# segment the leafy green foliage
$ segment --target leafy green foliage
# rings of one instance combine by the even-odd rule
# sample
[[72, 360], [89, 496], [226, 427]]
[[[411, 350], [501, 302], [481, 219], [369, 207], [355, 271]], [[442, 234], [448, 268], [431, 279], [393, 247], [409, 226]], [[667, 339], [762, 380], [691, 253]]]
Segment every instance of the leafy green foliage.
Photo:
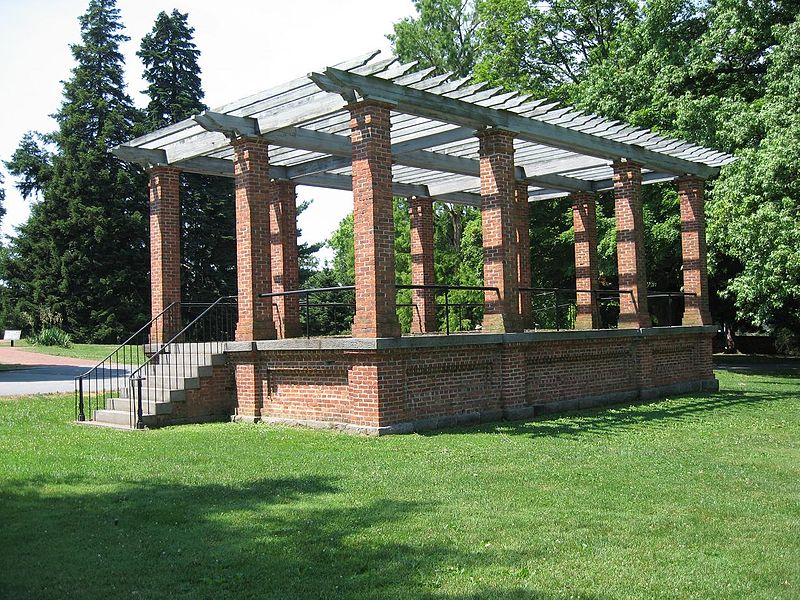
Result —
[[30, 343], [36, 346], [52, 346], [64, 348], [70, 348], [72, 344], [70, 335], [63, 330], [57, 327], [50, 327], [42, 329], [39, 333], [27, 338]]
[[413, 0], [418, 16], [405, 18], [394, 25], [394, 33], [387, 36], [392, 43], [394, 53], [404, 61], [418, 61], [421, 67], [433, 67], [437, 73], [451, 72], [458, 77], [466, 77], [471, 75], [477, 57], [477, 41], [476, 32], [478, 25], [478, 19], [473, 0]]
[[131, 137], [140, 118], [125, 90], [120, 44], [129, 38], [120, 33], [119, 13], [113, 0], [91, 0], [86, 13], [80, 17], [81, 43], [70, 46], [76, 62], [71, 78], [64, 83], [62, 106], [54, 116], [60, 128], [43, 139], [52, 144], [52, 153], [38, 143], [43, 138], [28, 134], [7, 165], [11, 174], [21, 178], [20, 189], [23, 194], [41, 193], [41, 200], [33, 205], [30, 218], [19, 230], [9, 249], [6, 272], [9, 300], [20, 312], [35, 306], [46, 306], [62, 315], [67, 328], [79, 339], [115, 339], [141, 323], [148, 307], [146, 255], [145, 181], [139, 169], [121, 163], [109, 153], [109, 149]]

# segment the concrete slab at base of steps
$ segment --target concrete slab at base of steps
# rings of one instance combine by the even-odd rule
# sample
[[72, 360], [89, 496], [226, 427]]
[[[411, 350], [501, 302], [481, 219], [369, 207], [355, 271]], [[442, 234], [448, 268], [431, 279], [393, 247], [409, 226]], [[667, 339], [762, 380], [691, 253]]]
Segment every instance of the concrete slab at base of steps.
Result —
[[[133, 428], [135, 421], [134, 415], [129, 410], [119, 410], [99, 409], [95, 411], [93, 422], [98, 425], [103, 424], [107, 424], [129, 428]], [[158, 415], [143, 415], [144, 426], [151, 427], [158, 425]]]
[[[136, 400], [128, 398], [110, 398], [106, 400], [105, 410], [120, 410], [130, 413], [136, 410], [138, 404]], [[172, 414], [173, 410], [173, 403], [168, 401], [166, 402], [151, 402], [143, 401], [143, 413], [150, 415]]]

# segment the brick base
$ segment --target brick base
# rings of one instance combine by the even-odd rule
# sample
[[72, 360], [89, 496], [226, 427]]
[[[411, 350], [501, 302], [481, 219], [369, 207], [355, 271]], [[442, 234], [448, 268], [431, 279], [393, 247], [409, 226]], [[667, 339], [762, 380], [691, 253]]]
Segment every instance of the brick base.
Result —
[[[700, 326], [668, 329], [619, 330], [412, 338], [392, 340], [296, 340], [256, 342], [256, 351], [230, 344], [232, 362], [236, 365], [239, 394], [235, 417], [240, 420], [273, 422], [330, 428], [375, 435], [445, 427], [458, 424], [530, 417], [536, 413], [631, 401], [671, 394], [715, 389], [711, 350], [712, 330]], [[239, 371], [247, 371], [249, 376], [239, 381]]]

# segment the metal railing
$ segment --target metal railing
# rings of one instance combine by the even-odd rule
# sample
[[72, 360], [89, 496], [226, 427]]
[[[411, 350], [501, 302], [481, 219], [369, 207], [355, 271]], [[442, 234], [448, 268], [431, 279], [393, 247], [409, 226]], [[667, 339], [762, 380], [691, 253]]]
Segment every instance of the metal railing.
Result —
[[[574, 318], [576, 314], [576, 294], [581, 293], [593, 294], [596, 301], [600, 328], [614, 328], [618, 317], [620, 296], [627, 293], [633, 301], [633, 290], [604, 289], [540, 288], [529, 287], [519, 287], [520, 293], [528, 293], [537, 329], [569, 329], [574, 327]], [[686, 296], [695, 296], [696, 294], [688, 292], [667, 292], [650, 290], [647, 294], [653, 327], [670, 327], [680, 323], [680, 318], [676, 313], [683, 310], [683, 301]], [[655, 309], [651, 300], [667, 300], [666, 310]], [[681, 299], [677, 304], [673, 299]], [[536, 301], [542, 301], [537, 306]]]
[[[129, 389], [129, 378], [131, 373], [139, 369], [148, 362], [159, 345], [150, 338], [153, 331], [160, 331], [169, 336], [182, 329], [181, 324], [195, 321], [198, 314], [204, 312], [215, 303], [185, 302], [174, 302], [167, 307], [124, 341], [105, 358], [96, 365], [74, 378], [75, 418], [78, 421], [92, 420], [95, 410], [106, 408], [109, 400], [121, 398], [123, 390]], [[228, 327], [232, 332], [236, 319], [232, 314]]]
[[[444, 318], [445, 334], [450, 335], [453, 330], [450, 319], [451, 311], [459, 311], [456, 331], [461, 331], [460, 326], [463, 320], [462, 311], [466, 308], [478, 308], [482, 310], [484, 306], [483, 299], [479, 302], [451, 302], [450, 291], [493, 291], [499, 295], [499, 289], [495, 287], [434, 284], [426, 285], [402, 284], [396, 284], [396, 290], [430, 290], [443, 293], [444, 303], [437, 303], [437, 309], [444, 310]], [[355, 290], [355, 286], [334, 286], [336, 287], [314, 288], [258, 294], [263, 298], [275, 298], [284, 296], [301, 295], [299, 306], [304, 318], [305, 338], [311, 338], [312, 308], [346, 308], [355, 313], [355, 301], [346, 302], [312, 301], [312, 295], [322, 294], [351, 292]], [[396, 307], [416, 307], [415, 303], [402, 303], [396, 303]]]
[[211, 366], [212, 357], [223, 353], [225, 343], [234, 340], [238, 314], [237, 296], [224, 296], [209, 304], [185, 326], [165, 343], [157, 345], [154, 352], [152, 347], [147, 359], [137, 368], [132, 371], [129, 377], [130, 403], [131, 422], [137, 430], [144, 428], [144, 406], [150, 414], [159, 401], [169, 400], [172, 392], [176, 386], [190, 376], [199, 376], [199, 367]]

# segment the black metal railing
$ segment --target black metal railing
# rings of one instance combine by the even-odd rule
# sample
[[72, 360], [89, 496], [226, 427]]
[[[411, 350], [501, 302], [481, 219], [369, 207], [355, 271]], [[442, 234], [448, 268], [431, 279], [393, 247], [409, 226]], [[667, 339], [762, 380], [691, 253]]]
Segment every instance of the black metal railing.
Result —
[[[495, 287], [450, 285], [438, 284], [427, 285], [397, 284], [395, 289], [402, 290], [433, 290], [443, 296], [443, 302], [436, 302], [437, 310], [443, 311], [444, 334], [448, 335], [454, 331], [465, 331], [462, 327], [464, 323], [471, 323], [476, 320], [476, 316], [472, 315], [469, 320], [464, 318], [464, 309], [479, 312], [482, 317], [484, 302], [482, 298], [478, 301], [467, 301], [461, 300], [451, 301], [450, 293], [455, 291], [468, 292], [478, 292], [493, 291], [499, 295], [499, 289]], [[355, 300], [335, 302], [327, 300], [319, 301], [312, 299], [316, 295], [341, 294], [354, 292], [356, 286], [334, 286], [336, 287], [314, 288], [258, 294], [263, 298], [273, 298], [297, 295], [301, 296], [299, 304], [301, 314], [304, 320], [303, 327], [306, 339], [312, 336], [312, 326], [313, 320], [311, 310], [316, 308], [335, 309], [346, 309], [350, 324], [355, 311]], [[416, 304], [412, 302], [400, 302], [395, 305], [400, 308], [410, 307], [415, 308]], [[453, 324], [450, 317], [457, 311], [458, 320]]]
[[144, 428], [144, 415], [157, 413], [157, 403], [169, 401], [173, 392], [180, 392], [179, 385], [185, 385], [187, 379], [200, 376], [200, 368], [212, 366], [213, 357], [223, 354], [225, 342], [234, 341], [238, 314], [237, 296], [224, 296], [207, 305], [179, 331], [164, 343], [152, 345], [147, 350], [148, 357], [140, 366], [132, 370], [128, 378], [130, 401], [127, 405], [131, 425], [138, 429]]
[[[171, 304], [124, 341], [105, 358], [96, 365], [74, 378], [75, 420], [82, 421], [93, 418], [95, 410], [106, 408], [109, 400], [121, 398], [123, 391], [128, 390], [130, 373], [138, 369], [147, 362], [159, 344], [152, 339], [152, 332], [157, 331], [167, 336], [172, 336], [183, 328], [181, 324], [194, 321], [197, 316], [213, 304], [208, 302], [176, 302]], [[235, 326], [235, 314], [229, 320], [228, 328], [232, 331]]]
[[[534, 317], [534, 326], [538, 329], [570, 329], [574, 327], [577, 310], [576, 306], [578, 293], [593, 294], [598, 312], [599, 328], [613, 328], [617, 326], [620, 296], [625, 293], [633, 299], [633, 290], [605, 289], [537, 288], [522, 287], [519, 292], [528, 295]], [[654, 327], [669, 327], [680, 324], [686, 296], [694, 296], [694, 293], [651, 291], [647, 294], [652, 323]], [[651, 301], [667, 300], [662, 308]]]

